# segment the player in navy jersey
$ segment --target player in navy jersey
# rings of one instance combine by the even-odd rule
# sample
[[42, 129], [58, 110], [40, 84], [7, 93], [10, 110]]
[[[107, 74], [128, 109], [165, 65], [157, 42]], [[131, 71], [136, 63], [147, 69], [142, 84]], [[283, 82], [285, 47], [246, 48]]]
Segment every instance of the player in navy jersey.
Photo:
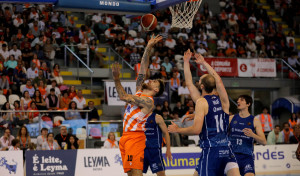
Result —
[[255, 117], [249, 113], [249, 109], [251, 106], [253, 101], [251, 97], [247, 95], [240, 95], [237, 102], [238, 106], [239, 113], [234, 115], [230, 116], [229, 121], [230, 121], [229, 132], [229, 137], [233, 151], [236, 157], [239, 167], [240, 172], [242, 176], [254, 176], [255, 174], [254, 158], [253, 151], [253, 144], [254, 140], [261, 144], [266, 145], [266, 139], [262, 127], [260, 120]]
[[146, 147], [144, 151], [144, 166], [143, 173], [147, 173], [148, 167], [150, 166], [152, 173], [156, 173], [159, 176], [165, 176], [165, 168], [162, 155], [162, 151], [163, 135], [166, 141], [166, 148], [167, 146], [166, 155], [167, 159], [171, 160], [172, 157], [170, 147], [170, 138], [167, 127], [162, 117], [156, 113], [152, 113], [148, 118], [146, 123], [145, 124], [146, 132], [145, 130], [146, 140]]
[[[206, 68], [209, 74], [207, 74], [201, 77], [199, 83], [202, 95], [196, 102], [194, 122], [192, 126], [185, 128], [179, 128], [176, 124], [172, 123], [168, 128], [169, 132], [187, 135], [199, 135], [200, 139], [200, 146], [202, 150], [199, 162], [198, 172], [195, 172], [202, 176], [218, 176], [226, 174], [230, 176], [240, 176], [238, 166], [235, 157], [230, 148], [227, 133], [229, 114], [229, 105], [230, 105], [227, 93], [220, 77], [208, 63], [206, 62], [201, 54], [195, 54], [196, 62]], [[191, 58], [192, 54], [189, 50], [184, 54], [184, 58], [188, 57]], [[219, 96], [214, 95], [214, 89], [215, 87], [219, 95]]]

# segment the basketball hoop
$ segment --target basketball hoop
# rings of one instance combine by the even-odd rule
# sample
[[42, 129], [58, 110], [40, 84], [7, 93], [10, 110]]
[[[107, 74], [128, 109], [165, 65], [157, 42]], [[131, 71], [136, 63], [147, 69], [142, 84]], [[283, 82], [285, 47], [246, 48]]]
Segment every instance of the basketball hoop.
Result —
[[198, 10], [202, 1], [203, 0], [188, 0], [188, 1], [171, 6], [169, 8], [172, 14], [172, 23], [171, 27], [182, 28], [186, 28], [191, 29], [193, 24], [193, 21], [194, 17]]

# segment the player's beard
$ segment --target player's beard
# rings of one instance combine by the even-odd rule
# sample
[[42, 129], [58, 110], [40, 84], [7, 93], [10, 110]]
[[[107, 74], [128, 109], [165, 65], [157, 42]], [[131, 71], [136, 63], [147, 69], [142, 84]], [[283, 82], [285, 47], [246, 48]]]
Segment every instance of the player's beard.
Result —
[[147, 84], [149, 83], [143, 83], [142, 86], [142, 90], [147, 90], [145, 89], [151, 90], [151, 87]]

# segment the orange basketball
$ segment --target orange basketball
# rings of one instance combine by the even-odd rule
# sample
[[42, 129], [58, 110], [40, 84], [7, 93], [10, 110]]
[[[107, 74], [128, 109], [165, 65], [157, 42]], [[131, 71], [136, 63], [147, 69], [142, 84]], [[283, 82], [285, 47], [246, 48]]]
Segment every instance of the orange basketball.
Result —
[[147, 15], [143, 15], [141, 19], [141, 25], [145, 31], [151, 31], [155, 29], [157, 25], [157, 18], [152, 14], [145, 14]]

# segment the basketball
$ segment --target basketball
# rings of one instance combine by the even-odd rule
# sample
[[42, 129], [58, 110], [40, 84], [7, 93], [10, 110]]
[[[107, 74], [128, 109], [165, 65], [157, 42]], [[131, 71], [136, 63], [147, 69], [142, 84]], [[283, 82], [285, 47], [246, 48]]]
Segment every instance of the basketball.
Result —
[[145, 31], [151, 31], [155, 29], [157, 25], [157, 18], [152, 14], [145, 14], [147, 15], [143, 15], [141, 19], [141, 25]]

